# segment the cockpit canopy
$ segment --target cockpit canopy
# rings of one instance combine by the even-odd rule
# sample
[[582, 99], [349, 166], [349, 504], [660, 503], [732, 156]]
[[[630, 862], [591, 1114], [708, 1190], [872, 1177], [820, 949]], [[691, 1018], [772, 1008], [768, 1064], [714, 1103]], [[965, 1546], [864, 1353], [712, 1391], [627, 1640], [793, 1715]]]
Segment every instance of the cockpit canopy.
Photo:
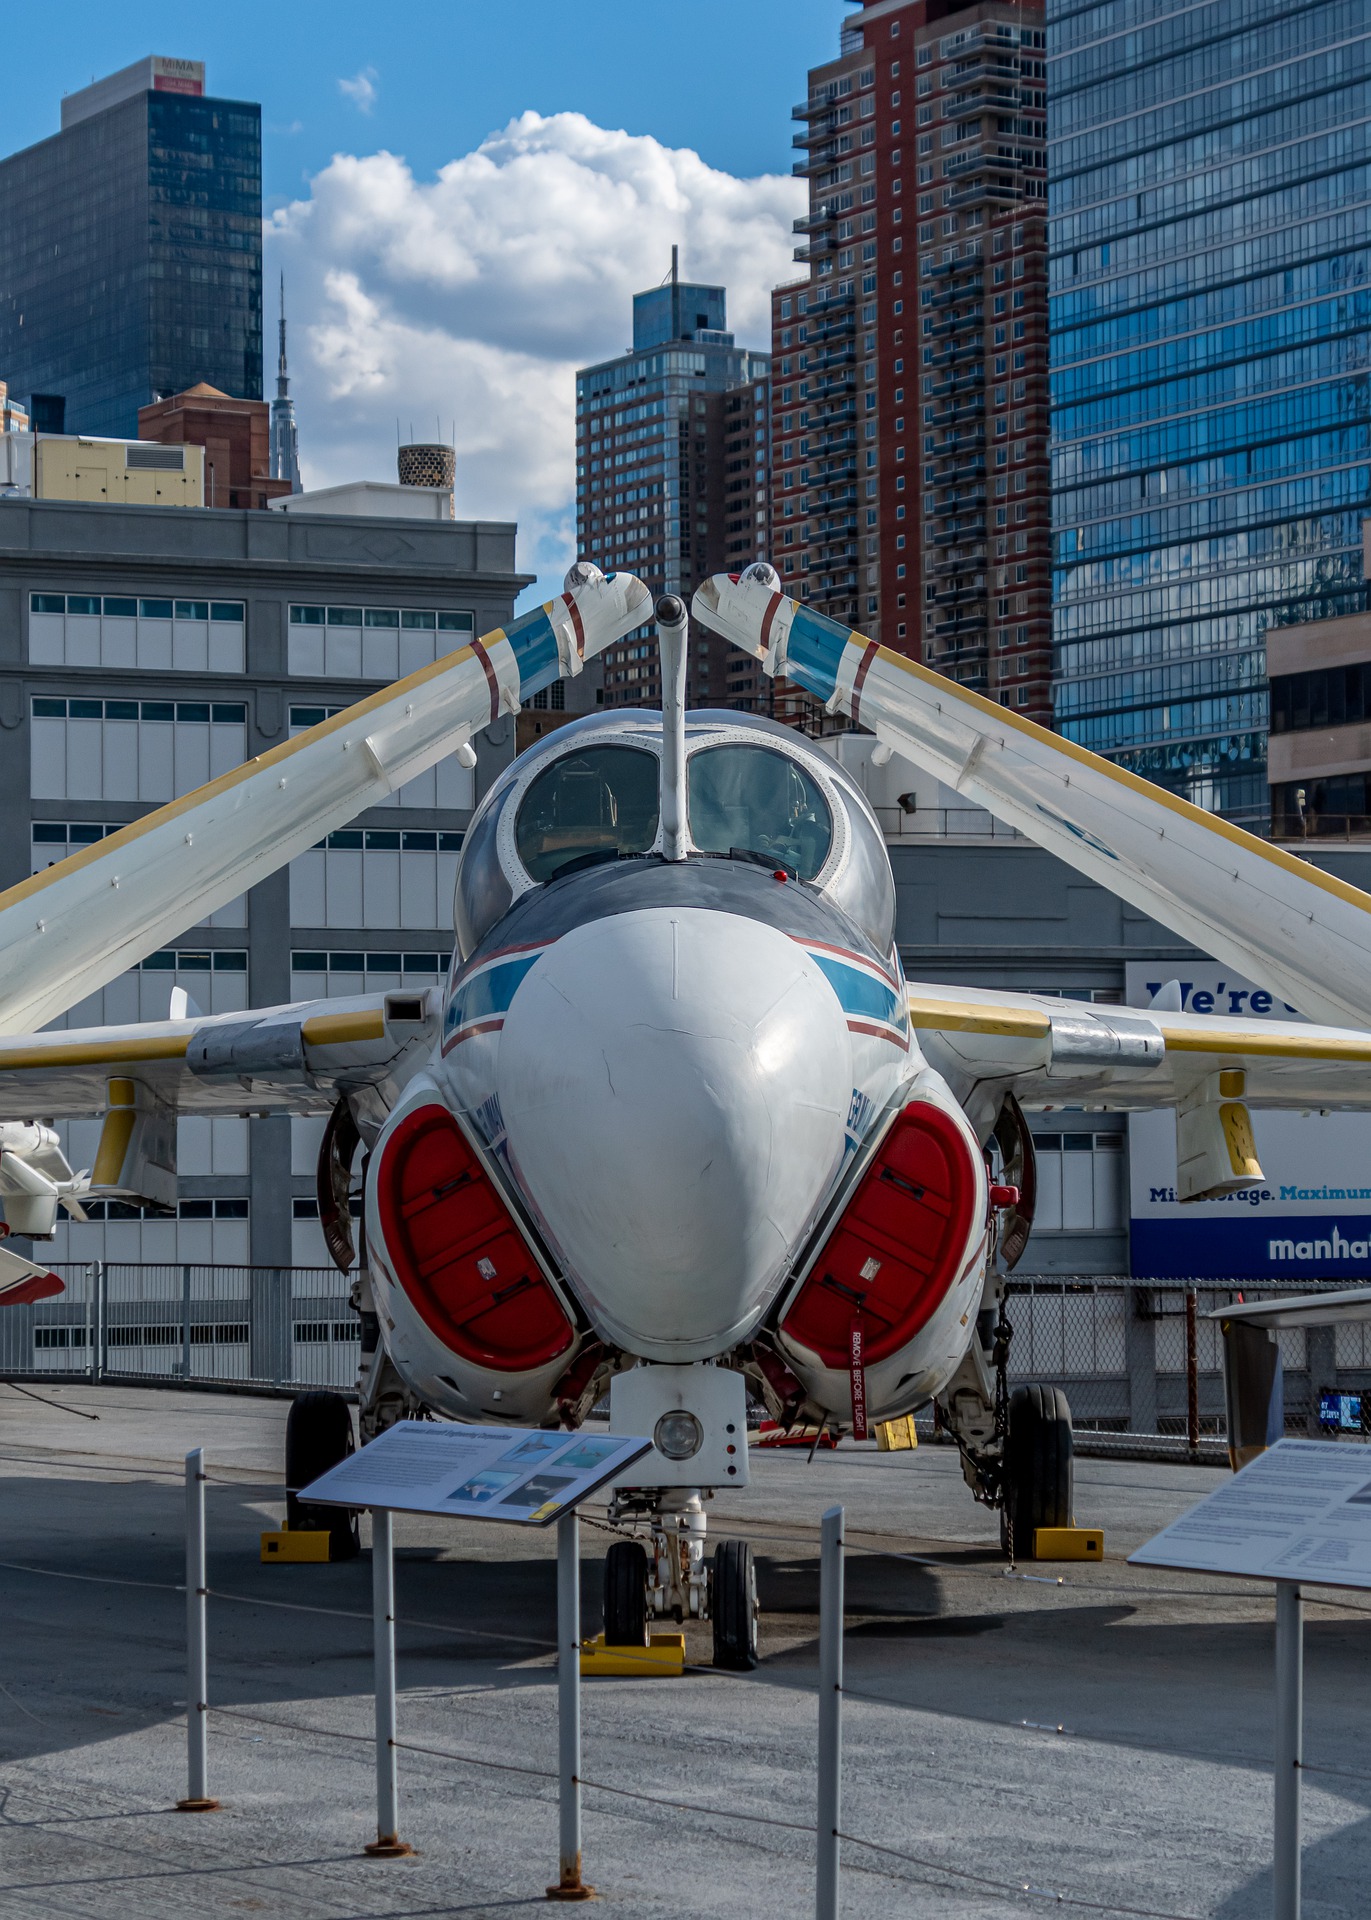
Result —
[[[515, 763], [490, 790], [468, 833], [459, 869], [455, 917], [459, 953], [469, 954], [520, 893], [597, 861], [652, 853], [659, 840], [660, 717], [653, 712], [596, 715], [564, 727]], [[687, 715], [687, 819], [691, 845], [702, 854], [759, 856], [827, 892], [883, 953], [890, 951], [894, 923], [893, 881], [879, 828], [858, 788], [841, 768], [790, 730], [752, 716], [697, 713]]]
[[[649, 852], [656, 839], [659, 825], [658, 758], [654, 753], [618, 744], [590, 745], [555, 760], [532, 781], [518, 804], [515, 829], [517, 856], [534, 882], [546, 882], [569, 866], [601, 854], [617, 856]], [[688, 822], [691, 840], [698, 851], [725, 854], [738, 850], [761, 854], [813, 881], [822, 868], [833, 842], [833, 815], [816, 780], [791, 757], [763, 744], [726, 743], [698, 746], [687, 759]]]

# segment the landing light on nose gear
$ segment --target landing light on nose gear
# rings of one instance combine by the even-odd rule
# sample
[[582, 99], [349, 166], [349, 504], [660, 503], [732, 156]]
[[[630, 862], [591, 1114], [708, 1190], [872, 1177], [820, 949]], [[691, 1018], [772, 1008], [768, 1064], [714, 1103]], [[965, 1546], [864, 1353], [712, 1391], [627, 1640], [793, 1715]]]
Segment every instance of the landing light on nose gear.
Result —
[[706, 1564], [706, 1503], [720, 1487], [745, 1486], [748, 1480], [746, 1392], [742, 1375], [708, 1362], [689, 1365], [641, 1364], [613, 1378], [610, 1391], [610, 1430], [654, 1434], [654, 1450], [633, 1469], [654, 1485], [616, 1487], [609, 1518], [629, 1535], [611, 1545], [605, 1564], [605, 1637], [608, 1645], [647, 1645], [652, 1621], [713, 1620], [715, 1666], [743, 1671], [757, 1665], [757, 1591], [752, 1551], [746, 1542], [726, 1539], [716, 1548], [712, 1566]]

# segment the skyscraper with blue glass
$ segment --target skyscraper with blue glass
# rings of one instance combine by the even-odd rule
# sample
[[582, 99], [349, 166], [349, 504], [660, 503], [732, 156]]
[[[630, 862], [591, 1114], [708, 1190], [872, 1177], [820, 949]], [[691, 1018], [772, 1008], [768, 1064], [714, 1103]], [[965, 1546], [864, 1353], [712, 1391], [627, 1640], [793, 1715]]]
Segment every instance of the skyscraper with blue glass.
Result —
[[0, 161], [0, 373], [18, 398], [45, 395], [66, 402], [50, 418], [57, 431], [135, 437], [140, 407], [203, 381], [240, 400], [262, 398], [262, 235], [260, 107], [206, 96], [203, 63], [151, 56], [62, 100], [61, 131]]
[[1054, 577], [1054, 711], [1062, 733], [1205, 805], [1256, 827], [1266, 817], [1267, 629], [1356, 610], [1362, 603], [1361, 531], [1371, 459], [1371, 83], [1371, 6], [1361, 0], [1048, 0], [1050, 296]]

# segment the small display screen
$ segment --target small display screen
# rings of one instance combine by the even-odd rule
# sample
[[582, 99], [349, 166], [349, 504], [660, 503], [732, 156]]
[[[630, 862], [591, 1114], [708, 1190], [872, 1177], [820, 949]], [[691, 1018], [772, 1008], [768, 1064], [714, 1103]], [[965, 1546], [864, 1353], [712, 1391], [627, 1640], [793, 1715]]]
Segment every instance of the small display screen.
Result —
[[1320, 1394], [1320, 1427], [1335, 1432], [1363, 1432], [1363, 1394], [1354, 1392], [1336, 1392], [1326, 1391]]

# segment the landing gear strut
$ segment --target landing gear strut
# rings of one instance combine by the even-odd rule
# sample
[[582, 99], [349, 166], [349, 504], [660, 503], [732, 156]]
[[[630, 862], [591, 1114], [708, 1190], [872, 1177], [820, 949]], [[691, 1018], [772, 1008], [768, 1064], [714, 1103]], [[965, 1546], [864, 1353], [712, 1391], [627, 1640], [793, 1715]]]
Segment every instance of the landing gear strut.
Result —
[[1011, 1333], [1002, 1297], [981, 1311], [976, 1338], [938, 1403], [944, 1423], [955, 1437], [961, 1454], [964, 1477], [977, 1500], [999, 1511], [1001, 1546], [1009, 1558], [1033, 1559], [1036, 1529], [1073, 1524], [1073, 1443], [1070, 1407], [1059, 1387], [1021, 1385], [1009, 1390], [1007, 1372]]
[[604, 1617], [606, 1642], [611, 1645], [646, 1645], [653, 1620], [712, 1619], [715, 1667], [745, 1671], [758, 1665], [756, 1570], [750, 1544], [733, 1539], [719, 1542], [711, 1568], [705, 1562], [706, 1517], [700, 1489], [623, 1489], [611, 1506], [610, 1521], [644, 1529], [649, 1539], [622, 1539], [611, 1545], [605, 1561]]

